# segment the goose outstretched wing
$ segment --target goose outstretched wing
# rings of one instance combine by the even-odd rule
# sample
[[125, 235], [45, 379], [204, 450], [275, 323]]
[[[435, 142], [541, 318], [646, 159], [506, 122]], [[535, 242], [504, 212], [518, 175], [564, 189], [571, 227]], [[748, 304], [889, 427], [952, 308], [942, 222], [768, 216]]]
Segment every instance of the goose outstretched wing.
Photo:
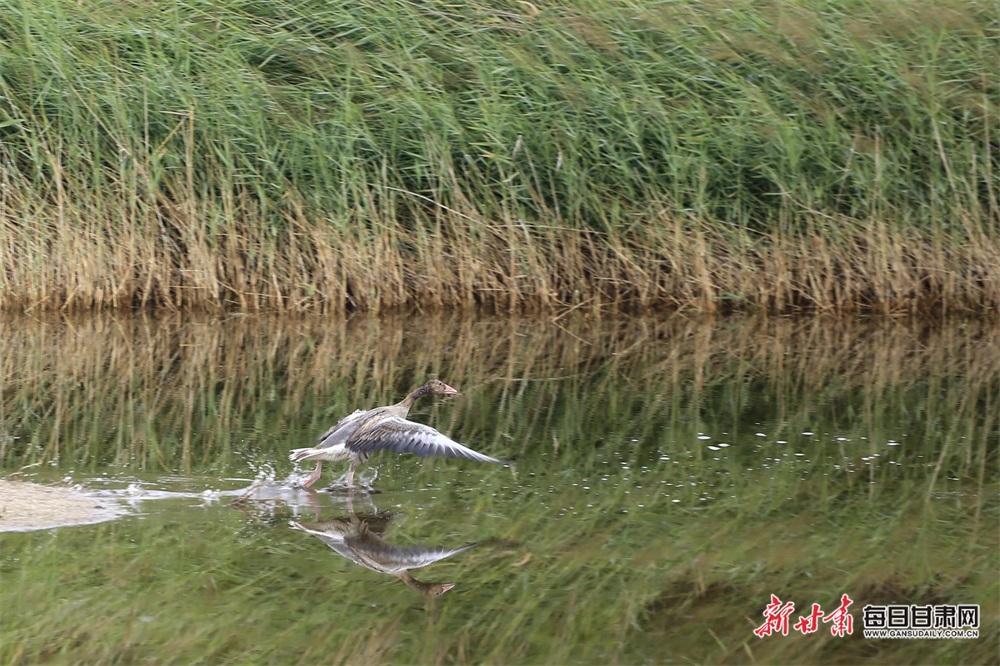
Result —
[[368, 427], [357, 430], [345, 443], [346, 448], [357, 453], [372, 453], [378, 451], [392, 451], [400, 453], [409, 453], [421, 456], [435, 456], [466, 459], [481, 462], [500, 463], [498, 459], [477, 452], [455, 441], [429, 426], [397, 417], [390, 417]]

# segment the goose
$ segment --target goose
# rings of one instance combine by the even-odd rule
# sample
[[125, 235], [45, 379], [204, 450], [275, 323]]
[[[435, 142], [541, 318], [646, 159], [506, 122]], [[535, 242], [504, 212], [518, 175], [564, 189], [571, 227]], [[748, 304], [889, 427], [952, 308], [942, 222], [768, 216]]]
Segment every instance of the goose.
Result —
[[398, 403], [366, 410], [358, 410], [347, 416], [317, 438], [315, 447], [293, 449], [289, 455], [290, 461], [316, 461], [316, 468], [301, 485], [305, 488], [312, 486], [321, 476], [323, 462], [350, 461], [346, 482], [347, 488], [353, 488], [354, 471], [373, 453], [386, 450], [423, 456], [437, 456], [468, 459], [480, 462], [497, 463], [501, 460], [479, 453], [455, 441], [429, 426], [406, 420], [407, 413], [419, 398], [431, 395], [455, 395], [458, 391], [439, 380], [433, 379], [414, 390]]

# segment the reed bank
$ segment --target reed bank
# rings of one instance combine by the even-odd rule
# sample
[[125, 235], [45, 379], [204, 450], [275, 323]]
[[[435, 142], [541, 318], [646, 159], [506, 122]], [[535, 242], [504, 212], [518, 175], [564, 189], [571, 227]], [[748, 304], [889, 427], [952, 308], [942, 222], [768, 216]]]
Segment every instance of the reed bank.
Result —
[[971, 0], [822, 2], [584, 0], [553, 7], [531, 2], [408, 3], [154, 0], [146, 1], [0, 0], [0, 308], [10, 310], [143, 308], [316, 311], [473, 308], [501, 311], [691, 309], [704, 312], [969, 314], [995, 316], [1000, 304], [1000, 79], [996, 72], [1000, 28], [994, 3]]

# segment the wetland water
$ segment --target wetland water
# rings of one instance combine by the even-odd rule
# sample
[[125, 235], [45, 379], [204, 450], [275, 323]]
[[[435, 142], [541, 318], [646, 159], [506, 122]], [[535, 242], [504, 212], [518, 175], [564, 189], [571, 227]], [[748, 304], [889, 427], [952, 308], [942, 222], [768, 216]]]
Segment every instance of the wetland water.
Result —
[[[998, 415], [1000, 411], [1000, 331], [989, 325], [958, 323], [931, 327], [822, 320], [585, 319], [365, 318], [350, 319], [162, 318], [0, 319], [0, 475], [38, 483], [80, 484], [125, 514], [106, 523], [0, 534], [0, 660], [4, 663], [717, 663], [988, 663], [998, 655]], [[430, 376], [444, 379], [462, 395], [420, 402], [409, 414], [479, 451], [517, 462], [507, 466], [379, 454], [360, 470], [380, 493], [361, 495], [296, 490], [288, 450], [303, 446], [351, 410], [395, 402]], [[877, 640], [861, 636], [864, 605], [980, 604], [979, 639]], [[815, 633], [755, 636], [772, 595], [795, 603], [792, 624], [815, 603], [832, 613], [846, 593], [852, 601], [853, 635], [838, 638], [825, 623]], [[407, 558], [423, 564], [408, 581], [382, 571]], [[341, 463], [325, 465], [321, 489], [347, 470]], [[423, 594], [422, 585], [455, 584], [439, 598]]]

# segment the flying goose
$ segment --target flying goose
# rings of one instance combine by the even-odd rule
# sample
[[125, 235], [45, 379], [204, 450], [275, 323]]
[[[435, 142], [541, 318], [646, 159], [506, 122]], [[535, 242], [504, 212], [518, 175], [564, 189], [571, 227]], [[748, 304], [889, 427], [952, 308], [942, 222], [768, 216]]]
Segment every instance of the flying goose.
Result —
[[346, 480], [347, 488], [352, 488], [355, 470], [373, 453], [385, 450], [422, 456], [437, 456], [468, 459], [480, 462], [499, 463], [498, 459], [477, 452], [449, 438], [432, 427], [405, 419], [409, 410], [418, 398], [430, 395], [448, 395], [457, 394], [456, 390], [439, 380], [433, 379], [413, 391], [397, 404], [373, 408], [366, 411], [358, 410], [344, 418], [320, 436], [314, 447], [294, 449], [289, 454], [290, 461], [316, 460], [316, 468], [301, 485], [307, 489], [320, 478], [323, 462], [351, 461]]

